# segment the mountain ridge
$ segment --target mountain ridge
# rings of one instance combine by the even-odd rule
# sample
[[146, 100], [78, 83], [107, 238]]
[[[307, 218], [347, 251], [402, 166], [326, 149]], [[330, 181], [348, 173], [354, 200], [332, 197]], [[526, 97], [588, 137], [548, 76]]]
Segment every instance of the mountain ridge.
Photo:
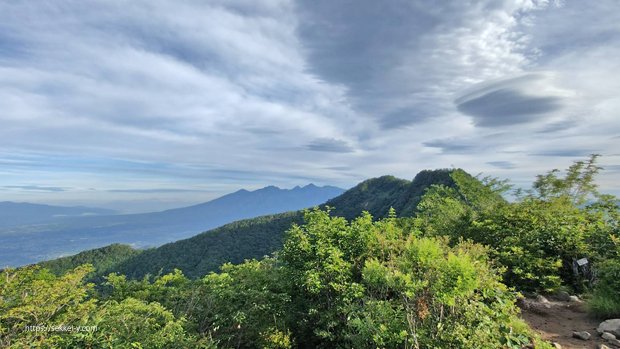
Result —
[[329, 186], [306, 186], [306, 189], [284, 189], [267, 187], [251, 191], [237, 191], [204, 203], [191, 206], [155, 212], [123, 215], [95, 216], [57, 219], [53, 224], [29, 225], [0, 229], [0, 267], [28, 264], [116, 243], [128, 244], [141, 248], [160, 245], [192, 236], [200, 232], [221, 226], [234, 221], [265, 215], [297, 210], [318, 205], [333, 197], [342, 193], [345, 189]]
[[[184, 274], [192, 278], [200, 277], [211, 271], [217, 271], [221, 265], [228, 262], [239, 263], [246, 259], [259, 259], [274, 252], [282, 247], [286, 231], [295, 223], [300, 224], [303, 220], [303, 210], [258, 217], [233, 222], [217, 228], [203, 232], [192, 237], [168, 243], [156, 248], [148, 249], [126, 258], [119, 258], [119, 264], [100, 272], [100, 276], [110, 272], [119, 272], [131, 278], [140, 278], [146, 275], [164, 274], [176, 269], [182, 270]], [[332, 216], [360, 215], [362, 211], [368, 211], [376, 218], [386, 217], [391, 207], [395, 208], [400, 216], [411, 216], [413, 212], [406, 212], [408, 208], [417, 206], [426, 189], [433, 184], [455, 186], [450, 174], [458, 169], [423, 170], [410, 181], [390, 176], [383, 176], [366, 180], [338, 196], [323, 203], [320, 207], [330, 206]], [[334, 204], [351, 206], [340, 209]]]

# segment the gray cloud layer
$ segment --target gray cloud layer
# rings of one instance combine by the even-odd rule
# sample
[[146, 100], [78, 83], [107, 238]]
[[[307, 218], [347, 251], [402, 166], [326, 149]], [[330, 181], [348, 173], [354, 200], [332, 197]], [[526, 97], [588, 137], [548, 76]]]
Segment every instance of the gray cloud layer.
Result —
[[459, 98], [455, 102], [459, 111], [465, 114], [472, 116], [476, 125], [489, 127], [504, 126], [541, 120], [547, 114], [561, 109], [563, 105], [563, 98], [556, 96], [546, 96], [536, 95], [537, 91], [532, 86], [528, 86], [528, 82], [536, 82], [542, 78], [536, 75], [527, 75], [494, 83], [475, 90]]
[[14, 185], [12, 186], [4, 186], [1, 188], [8, 189], [14, 189], [30, 191], [52, 192], [63, 192], [70, 188], [60, 187], [50, 187], [46, 186], [28, 185], [24, 185], [18, 186]]
[[328, 152], [339, 153], [349, 153], [353, 151], [353, 148], [344, 141], [336, 139], [324, 138], [320, 138], [322, 139], [317, 139], [308, 144], [307, 147], [309, 150], [316, 151]]

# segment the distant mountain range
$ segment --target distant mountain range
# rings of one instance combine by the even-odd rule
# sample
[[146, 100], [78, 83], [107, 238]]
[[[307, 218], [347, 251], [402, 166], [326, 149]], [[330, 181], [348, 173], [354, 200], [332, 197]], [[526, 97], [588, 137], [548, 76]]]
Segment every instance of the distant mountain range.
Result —
[[[133, 278], [140, 278], [147, 274], [155, 275], [169, 272], [176, 268], [182, 270], [185, 275], [193, 278], [200, 277], [211, 271], [216, 271], [224, 262], [239, 263], [246, 259], [259, 258], [268, 255], [281, 248], [286, 232], [293, 223], [302, 224], [304, 212], [299, 211], [258, 217], [234, 222], [189, 238], [166, 244], [156, 248], [139, 251], [119, 246], [110, 246], [105, 249], [85, 251], [77, 255], [41, 263], [57, 274], [83, 263], [92, 263], [97, 267], [99, 276], [106, 275], [110, 272], [119, 272]], [[367, 180], [338, 196], [326, 201], [321, 207], [332, 206], [332, 214], [336, 216], [355, 217], [368, 210], [374, 217], [385, 217], [392, 206], [399, 216], [412, 216], [426, 189], [435, 184], [456, 187], [451, 175], [455, 170], [443, 170], [421, 171], [412, 181], [388, 176], [379, 177]]]
[[303, 187], [296, 187], [292, 189], [282, 189], [272, 186], [253, 191], [243, 189], [202, 204], [158, 212], [138, 214], [112, 215], [113, 211], [84, 208], [69, 208], [41, 205], [5, 203], [10, 210], [0, 212], [0, 218], [6, 224], [0, 224], [0, 267], [24, 265], [115, 243], [124, 243], [136, 247], [158, 246], [164, 243], [186, 238], [199, 232], [207, 230], [238, 220], [264, 215], [297, 210], [318, 205], [344, 192], [344, 189], [330, 186], [321, 187], [310, 184]]

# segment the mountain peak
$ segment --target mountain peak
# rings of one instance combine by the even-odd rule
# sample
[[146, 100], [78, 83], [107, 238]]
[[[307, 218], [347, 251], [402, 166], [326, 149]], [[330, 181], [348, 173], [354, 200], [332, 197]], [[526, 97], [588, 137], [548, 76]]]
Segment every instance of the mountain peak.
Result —
[[332, 212], [336, 215], [351, 219], [357, 216], [361, 211], [368, 211], [375, 217], [385, 217], [392, 206], [400, 216], [409, 216], [413, 215], [420, 200], [427, 188], [435, 184], [454, 186], [451, 176], [452, 170], [448, 169], [442, 170], [424, 170], [417, 174], [413, 181], [398, 178], [388, 175], [365, 180], [343, 194], [328, 201], [327, 205], [334, 208]]

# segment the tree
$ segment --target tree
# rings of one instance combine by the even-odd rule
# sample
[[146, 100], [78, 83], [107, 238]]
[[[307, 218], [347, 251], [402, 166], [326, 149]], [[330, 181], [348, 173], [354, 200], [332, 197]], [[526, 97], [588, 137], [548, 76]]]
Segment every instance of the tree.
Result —
[[85, 265], [77, 268], [61, 277], [57, 277], [45, 269], [38, 267], [28, 267], [17, 270], [13, 269], [4, 270], [0, 279], [0, 347], [57, 347], [63, 342], [63, 338], [72, 335], [66, 331], [57, 331], [61, 326], [70, 325], [86, 325], [96, 309], [96, 300], [88, 298], [93, 289], [93, 284], [84, 284], [83, 280], [86, 275], [94, 270], [91, 265]]
[[290, 348], [294, 344], [287, 326], [287, 311], [290, 305], [290, 296], [286, 291], [287, 282], [282, 278], [280, 269], [276, 264], [276, 259], [267, 258], [260, 261], [250, 260], [238, 265], [224, 264], [221, 273], [211, 273], [203, 278], [201, 282], [204, 289], [204, 296], [201, 300], [201, 308], [204, 312], [198, 315], [199, 331], [208, 333], [220, 347], [229, 348]]
[[597, 160], [600, 156], [599, 154], [591, 154], [588, 160], [575, 162], [568, 168], [564, 177], [558, 177], [559, 169], [554, 169], [543, 175], [538, 175], [536, 180], [533, 185], [533, 189], [529, 194], [543, 200], [549, 200], [553, 198], [559, 198], [563, 197], [569, 200], [575, 205], [583, 205], [589, 197], [595, 197], [598, 195], [597, 188], [594, 178], [602, 168], [596, 164]]
[[[173, 313], [157, 302], [147, 302], [123, 295], [122, 300], [108, 299], [101, 303], [91, 283], [84, 283], [84, 278], [94, 270], [90, 264], [78, 267], [62, 276], [56, 276], [47, 270], [39, 267], [30, 267], [4, 270], [0, 283], [0, 347], [9, 348], [36, 347], [41, 348], [104, 348], [115, 347], [148, 348], [208, 348], [213, 346], [208, 338], [199, 339], [185, 331], [185, 319], [175, 317]], [[121, 284], [124, 278], [113, 279], [116, 284]]]

